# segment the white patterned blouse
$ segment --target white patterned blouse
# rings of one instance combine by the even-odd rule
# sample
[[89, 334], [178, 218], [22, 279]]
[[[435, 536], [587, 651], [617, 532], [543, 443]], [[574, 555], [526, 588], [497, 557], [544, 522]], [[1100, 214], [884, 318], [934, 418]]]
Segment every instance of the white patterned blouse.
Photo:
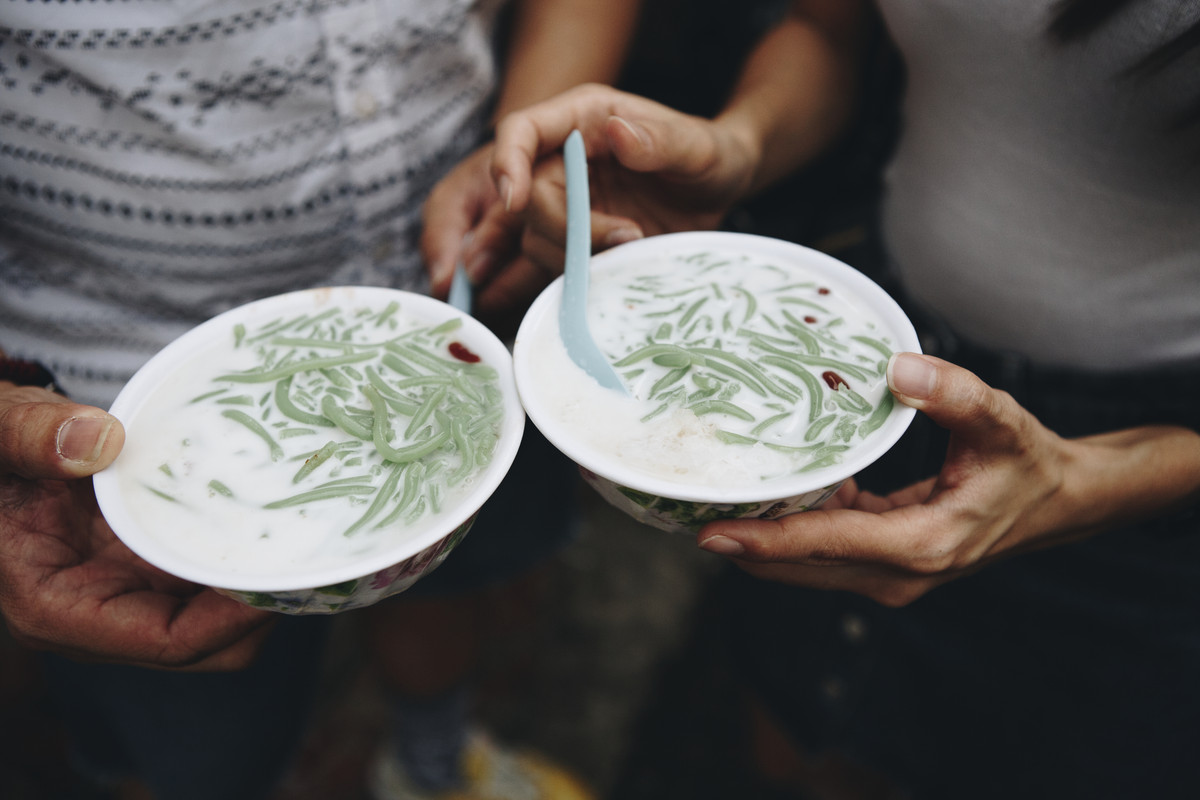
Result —
[[202, 2], [6, 2], [0, 12], [0, 347], [11, 355], [45, 362], [73, 398], [105, 407], [140, 364], [178, 334], [211, 315], [259, 297], [307, 286], [355, 283], [423, 290], [427, 285], [416, 247], [422, 202], [435, 181], [479, 143], [497, 82], [493, 42], [501, 0], [219, 0]]

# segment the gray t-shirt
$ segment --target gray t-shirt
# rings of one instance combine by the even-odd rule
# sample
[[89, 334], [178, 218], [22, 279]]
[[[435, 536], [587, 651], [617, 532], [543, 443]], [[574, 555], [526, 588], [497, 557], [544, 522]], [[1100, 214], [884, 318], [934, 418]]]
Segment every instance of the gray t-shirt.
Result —
[[886, 21], [909, 69], [901, 141], [887, 175], [883, 233], [901, 276], [912, 294], [973, 342], [1024, 354], [1039, 363], [1108, 370], [1142, 367], [1200, 365], [1200, 127], [1171, 130], [1186, 106], [1200, 99], [1200, 51], [1148, 76], [1122, 76], [1123, 71], [1196, 21], [1197, 5], [1173, 0], [1144, 0], [1130, 5], [1084, 41], [1059, 46], [1045, 33], [1055, 4], [1046, 0], [1016, 3], [993, 0], [881, 1]]
[[433, 183], [479, 142], [495, 86], [494, 29], [501, 0], [219, 0], [203, 3], [5, 3], [0, 20], [0, 349], [45, 362], [74, 399], [106, 406], [139, 365], [187, 328], [217, 313], [262, 296], [314, 285], [364, 284], [423, 290], [428, 286], [416, 246], [422, 203]]

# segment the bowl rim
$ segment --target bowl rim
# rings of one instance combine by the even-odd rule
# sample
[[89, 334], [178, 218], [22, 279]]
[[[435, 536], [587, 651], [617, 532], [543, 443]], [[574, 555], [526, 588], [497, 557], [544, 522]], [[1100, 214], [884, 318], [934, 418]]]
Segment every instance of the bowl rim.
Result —
[[[541, 325], [554, 324], [562, 294], [563, 280], [561, 275], [543, 290], [528, 309], [519, 326], [513, 349], [513, 368], [518, 391], [531, 423], [557, 448], [579, 466], [604, 479], [636, 491], [681, 501], [708, 504], [762, 503], [790, 498], [840, 483], [876, 461], [896, 443], [910, 425], [917, 411], [897, 402], [886, 422], [842, 463], [758, 485], [723, 487], [693, 487], [629, 468], [577, 444], [538, 396], [531, 370], [530, 343]], [[920, 352], [920, 341], [913, 325], [898, 303], [879, 285], [857, 269], [825, 253], [793, 242], [755, 234], [720, 231], [690, 231], [655, 235], [614, 247], [592, 256], [591, 269], [603, 270], [643, 253], [655, 254], [681, 247], [738, 247], [751, 254], [790, 260], [800, 259], [830, 274], [830, 282], [867, 301], [896, 340], [896, 351]]]
[[456, 316], [463, 320], [461, 335], [465, 344], [496, 369], [498, 383], [506, 406], [493, 458], [455, 509], [443, 511], [443, 524], [430, 527], [414, 537], [401, 537], [355, 561], [332, 567], [304, 566], [286, 573], [228, 572], [190, 560], [173, 550], [162, 538], [144, 530], [129, 509], [120, 487], [121, 456], [92, 478], [99, 509], [115, 534], [130, 550], [154, 566], [180, 578], [206, 586], [240, 592], [294, 592], [312, 590], [370, 576], [401, 563], [440, 541], [471, 520], [508, 474], [522, 440], [526, 417], [516, 389], [508, 347], [478, 320], [433, 297], [400, 289], [370, 286], [328, 286], [293, 291], [255, 300], [221, 313], [197, 325], [170, 342], [142, 365], [124, 386], [108, 410], [126, 426], [126, 436], [136, 435], [136, 419], [156, 387], [171, 376], [185, 358], [208, 347], [216, 333], [225, 336], [234, 324], [288, 311], [309, 310], [333, 303], [382, 305], [394, 300], [417, 317], [435, 325]]

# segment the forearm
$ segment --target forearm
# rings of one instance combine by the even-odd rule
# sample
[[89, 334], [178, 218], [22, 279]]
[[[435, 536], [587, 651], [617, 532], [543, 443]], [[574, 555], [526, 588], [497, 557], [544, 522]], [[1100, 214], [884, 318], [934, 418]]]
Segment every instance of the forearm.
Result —
[[506, 50], [503, 82], [493, 119], [498, 121], [511, 112], [544, 100], [581, 83], [594, 82], [610, 84], [619, 76], [637, 22], [640, 0], [519, 0], [514, 11], [513, 25]]
[[796, 0], [782, 23], [765, 36], [749, 57], [725, 109], [716, 120], [728, 129], [756, 156], [757, 166], [747, 194], [752, 194], [816, 157], [838, 137], [852, 116], [856, 101], [863, 50], [873, 18], [867, 4], [848, 0]]
[[1063, 508], [1072, 515], [1061, 524], [1090, 532], [1099, 531], [1187, 506], [1200, 500], [1200, 433], [1185, 428], [1172, 426], [1146, 426], [1097, 435], [1071, 441], [1074, 468], [1070, 470], [1065, 487]]

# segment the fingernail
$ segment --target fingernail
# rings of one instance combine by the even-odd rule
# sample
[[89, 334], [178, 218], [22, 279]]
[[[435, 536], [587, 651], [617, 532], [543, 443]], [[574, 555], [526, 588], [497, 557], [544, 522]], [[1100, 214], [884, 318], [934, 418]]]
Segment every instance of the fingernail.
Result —
[[739, 542], [733, 539], [719, 535], [714, 535], [700, 542], [699, 547], [715, 554], [723, 556], [734, 557], [741, 555], [745, 552], [744, 546]]
[[610, 247], [644, 238], [644, 234], [641, 230], [635, 227], [624, 227], [613, 230], [606, 235], [604, 239], [605, 245]]
[[505, 211], [510, 213], [512, 204], [512, 197], [513, 189], [511, 179], [506, 175], [501, 175], [497, 183], [498, 192], [503, 199]]
[[641, 131], [638, 127], [621, 117], [615, 115], [610, 118], [621, 125], [628, 130], [631, 135], [635, 137], [640, 145], [645, 145], [646, 140]]
[[934, 365], [920, 355], [909, 353], [894, 353], [889, 360], [886, 373], [889, 386], [896, 393], [918, 400], [923, 400], [932, 396], [936, 383], [937, 371]]
[[102, 417], [74, 417], [69, 419], [59, 427], [56, 445], [58, 454], [64, 459], [83, 463], [95, 462], [99, 457], [113, 425], [113, 419], [107, 415]]

